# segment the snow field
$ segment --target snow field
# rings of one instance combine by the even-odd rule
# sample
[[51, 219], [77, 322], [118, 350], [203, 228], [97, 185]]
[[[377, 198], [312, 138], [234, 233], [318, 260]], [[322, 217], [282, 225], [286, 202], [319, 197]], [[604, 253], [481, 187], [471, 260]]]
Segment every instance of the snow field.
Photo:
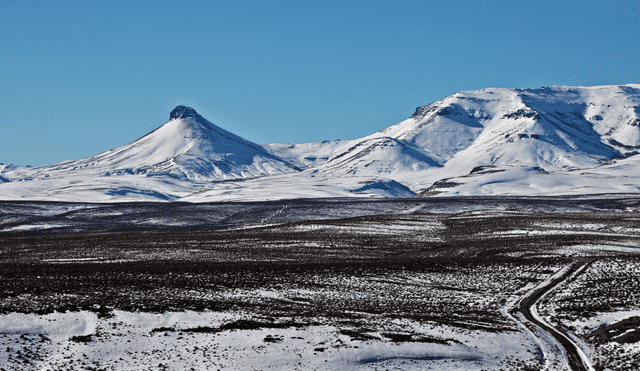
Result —
[[243, 318], [240, 314], [209, 312], [179, 312], [156, 314], [115, 311], [113, 318], [99, 318], [92, 312], [72, 312], [41, 315], [14, 313], [0, 316], [0, 368], [8, 370], [32, 369], [39, 370], [101, 369], [116, 370], [195, 370], [214, 369], [253, 370], [353, 370], [378, 369], [407, 370], [440, 369], [449, 370], [498, 370], [521, 364], [517, 360], [535, 361], [537, 348], [526, 334], [511, 332], [468, 331], [450, 327], [414, 324], [416, 332], [450, 340], [442, 343], [416, 342], [395, 342], [382, 336], [377, 340], [354, 340], [334, 326], [314, 326], [244, 330], [240, 329], [209, 333], [193, 331], [199, 328], [211, 328]]

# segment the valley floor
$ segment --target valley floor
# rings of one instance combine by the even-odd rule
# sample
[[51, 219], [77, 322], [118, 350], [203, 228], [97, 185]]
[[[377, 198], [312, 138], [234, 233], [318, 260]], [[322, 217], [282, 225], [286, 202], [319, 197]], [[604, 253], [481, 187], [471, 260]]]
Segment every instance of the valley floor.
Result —
[[[567, 336], [583, 350], [594, 370], [633, 370], [640, 362], [640, 310], [637, 296], [640, 291], [640, 232], [635, 199], [613, 200], [508, 201], [497, 199], [474, 204], [437, 201], [334, 202], [333, 215], [329, 204], [194, 205], [191, 213], [188, 205], [174, 205], [177, 215], [166, 213], [167, 204], [139, 204], [146, 216], [161, 215], [157, 228], [108, 228], [107, 219], [112, 214], [115, 227], [124, 225], [121, 219], [134, 205], [91, 205], [1, 203], [4, 231], [0, 237], [0, 370], [102, 370], [309, 369], [570, 370], [564, 351], [551, 334], [513, 313], [519, 301], [582, 258], [590, 264], [568, 276], [532, 304], [540, 318]], [[32, 229], [19, 226], [60, 222], [64, 217], [72, 227]], [[91, 232], [89, 212], [93, 212], [105, 229]], [[195, 223], [176, 226], [166, 222], [181, 219]], [[315, 210], [321, 219], [311, 221], [306, 210]], [[359, 217], [339, 218], [355, 210], [363, 211]], [[203, 227], [203, 220], [217, 220], [220, 225]], [[242, 208], [253, 208], [254, 212], [242, 220]]]

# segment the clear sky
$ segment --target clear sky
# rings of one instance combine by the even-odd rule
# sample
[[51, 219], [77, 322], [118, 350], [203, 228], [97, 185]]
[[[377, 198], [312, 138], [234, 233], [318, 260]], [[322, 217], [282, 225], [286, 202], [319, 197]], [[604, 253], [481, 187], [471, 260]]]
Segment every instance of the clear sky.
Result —
[[466, 1], [288, 0], [178, 1], [53, 1], [1, 0], [0, 5], [0, 162], [37, 165], [86, 157], [131, 142], [168, 121], [170, 111], [177, 105], [186, 104], [217, 125], [257, 143], [296, 143], [359, 138], [408, 118], [416, 108], [460, 91], [496, 87], [536, 88], [553, 85], [591, 85], [640, 83], [639, 49], [640, 2], [562, 1]]

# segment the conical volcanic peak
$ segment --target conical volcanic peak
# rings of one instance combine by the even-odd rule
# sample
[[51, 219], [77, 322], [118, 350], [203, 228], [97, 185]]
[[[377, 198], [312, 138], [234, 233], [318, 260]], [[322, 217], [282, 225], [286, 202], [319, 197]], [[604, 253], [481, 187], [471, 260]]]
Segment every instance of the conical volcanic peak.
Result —
[[[39, 167], [23, 177], [37, 178], [90, 177], [94, 178], [139, 176], [140, 178], [149, 177], [166, 176], [174, 180], [182, 181], [193, 180], [198, 181], [223, 180], [249, 178], [293, 172], [299, 170], [284, 160], [267, 152], [264, 148], [214, 125], [197, 113], [193, 108], [180, 105], [171, 111], [169, 121], [150, 133], [134, 141], [117, 148], [83, 159]], [[13, 181], [2, 173], [3, 178]]]
[[185, 118], [192, 117], [196, 118], [201, 116], [192, 108], [183, 105], [179, 105], [173, 109], [170, 114], [170, 120], [180, 119]]

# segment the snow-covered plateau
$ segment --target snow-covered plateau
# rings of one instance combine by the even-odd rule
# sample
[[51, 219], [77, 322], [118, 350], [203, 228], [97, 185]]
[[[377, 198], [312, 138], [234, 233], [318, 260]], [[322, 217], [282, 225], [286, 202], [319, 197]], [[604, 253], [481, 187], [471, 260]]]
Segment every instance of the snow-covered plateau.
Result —
[[256, 144], [239, 137], [209, 122], [189, 107], [179, 106], [172, 111], [168, 122], [149, 134], [124, 146], [84, 159], [36, 167], [0, 165], [0, 200], [34, 200], [100, 202], [178, 200], [191, 202], [246, 201], [333, 197], [384, 197], [478, 195], [563, 195], [617, 193], [638, 193], [640, 185], [640, 85], [581, 87], [555, 86], [536, 89], [516, 89], [494, 88], [458, 93], [417, 109], [409, 119], [360, 139], [300, 144]]

